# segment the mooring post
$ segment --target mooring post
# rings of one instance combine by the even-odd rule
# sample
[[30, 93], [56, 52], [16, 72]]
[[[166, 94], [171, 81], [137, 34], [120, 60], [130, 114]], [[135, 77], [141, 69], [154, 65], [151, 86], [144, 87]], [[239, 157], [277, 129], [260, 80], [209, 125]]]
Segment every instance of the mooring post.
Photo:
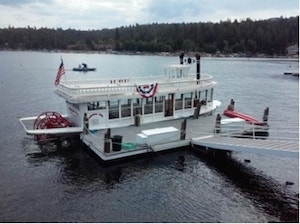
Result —
[[229, 104], [227, 109], [229, 110], [234, 111], [234, 105], [235, 103], [233, 99], [231, 99], [230, 104]]
[[87, 115], [88, 114], [84, 113], [83, 124], [84, 128], [83, 126], [83, 132], [84, 134], [88, 134], [88, 132], [89, 126], [88, 128], [89, 125]]
[[186, 134], [186, 125], [187, 121], [185, 118], [181, 124], [181, 133], [180, 140], [185, 140]]
[[215, 133], [218, 134], [221, 132], [221, 118], [222, 118], [220, 114], [217, 114], [215, 126]]
[[111, 136], [111, 129], [109, 127], [107, 130], [107, 138], [109, 138], [110, 140]]
[[266, 125], [267, 125], [269, 112], [269, 107], [267, 107], [264, 111], [263, 120], [263, 124]]
[[135, 126], [140, 126], [141, 118], [141, 116], [139, 112], [137, 114], [136, 112], [135, 119]]
[[112, 129], [108, 128], [106, 133], [104, 135], [104, 151], [105, 153], [109, 153], [110, 152], [111, 142], [111, 130]]

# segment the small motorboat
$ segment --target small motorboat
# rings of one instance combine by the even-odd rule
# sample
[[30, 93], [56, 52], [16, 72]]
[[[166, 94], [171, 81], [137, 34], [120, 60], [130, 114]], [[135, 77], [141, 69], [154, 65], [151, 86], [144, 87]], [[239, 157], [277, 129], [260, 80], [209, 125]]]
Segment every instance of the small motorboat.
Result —
[[78, 68], [73, 68], [73, 71], [87, 72], [88, 71], [96, 71], [96, 68], [90, 68], [86, 65], [88, 64], [83, 63], [82, 64], [77, 67]]
[[87, 72], [88, 71], [96, 71], [96, 68], [73, 68], [73, 71]]

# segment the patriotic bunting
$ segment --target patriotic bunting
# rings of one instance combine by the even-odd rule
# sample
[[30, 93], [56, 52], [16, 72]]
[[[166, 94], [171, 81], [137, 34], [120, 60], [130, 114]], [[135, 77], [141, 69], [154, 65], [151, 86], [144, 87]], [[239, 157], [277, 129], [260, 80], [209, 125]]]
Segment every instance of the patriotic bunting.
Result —
[[157, 90], [158, 84], [159, 83], [153, 83], [155, 84], [146, 85], [142, 85], [138, 86], [136, 85], [137, 92], [144, 98], [146, 98], [153, 97], [155, 94]]

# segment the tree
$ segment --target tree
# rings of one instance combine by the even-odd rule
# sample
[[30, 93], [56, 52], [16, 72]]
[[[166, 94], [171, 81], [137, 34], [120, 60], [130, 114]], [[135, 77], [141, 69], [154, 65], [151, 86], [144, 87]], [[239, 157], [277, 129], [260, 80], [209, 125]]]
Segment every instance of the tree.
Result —
[[145, 51], [149, 52], [170, 51], [200, 51], [210, 53], [214, 53], [219, 50], [226, 54], [231, 53], [245, 53], [249, 52], [253, 54], [262, 53], [271, 55], [276, 54], [282, 55], [286, 53], [286, 48], [291, 45], [299, 44], [299, 16], [288, 18], [279, 18], [266, 20], [254, 21], [247, 19], [239, 22], [229, 20], [218, 23], [194, 23], [154, 24], [141, 25], [137, 24], [113, 29], [107, 29], [87, 31], [82, 31], [71, 29], [64, 30], [60, 28], [54, 29], [42, 28], [38, 29], [35, 27], [19, 28], [11, 27], [0, 29], [0, 48], [8, 48], [15, 49], [19, 48], [26, 49], [64, 49], [85, 50], [114, 49], [120, 51]]

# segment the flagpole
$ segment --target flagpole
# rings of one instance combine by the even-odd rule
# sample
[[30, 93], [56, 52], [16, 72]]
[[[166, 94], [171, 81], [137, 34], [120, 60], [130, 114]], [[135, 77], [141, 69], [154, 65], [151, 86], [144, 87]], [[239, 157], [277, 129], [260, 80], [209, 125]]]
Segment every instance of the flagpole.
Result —
[[59, 85], [60, 80], [61, 78], [65, 73], [65, 71], [63, 61], [61, 56], [61, 62], [56, 76], [54, 84], [55, 84], [55, 86]]
[[[67, 85], [67, 83], [66, 74], [64, 74], [64, 80]], [[62, 59], [62, 55], [60, 55], [61, 59], [62, 62], [63, 60]], [[66, 72], [66, 69], [65, 70]]]

